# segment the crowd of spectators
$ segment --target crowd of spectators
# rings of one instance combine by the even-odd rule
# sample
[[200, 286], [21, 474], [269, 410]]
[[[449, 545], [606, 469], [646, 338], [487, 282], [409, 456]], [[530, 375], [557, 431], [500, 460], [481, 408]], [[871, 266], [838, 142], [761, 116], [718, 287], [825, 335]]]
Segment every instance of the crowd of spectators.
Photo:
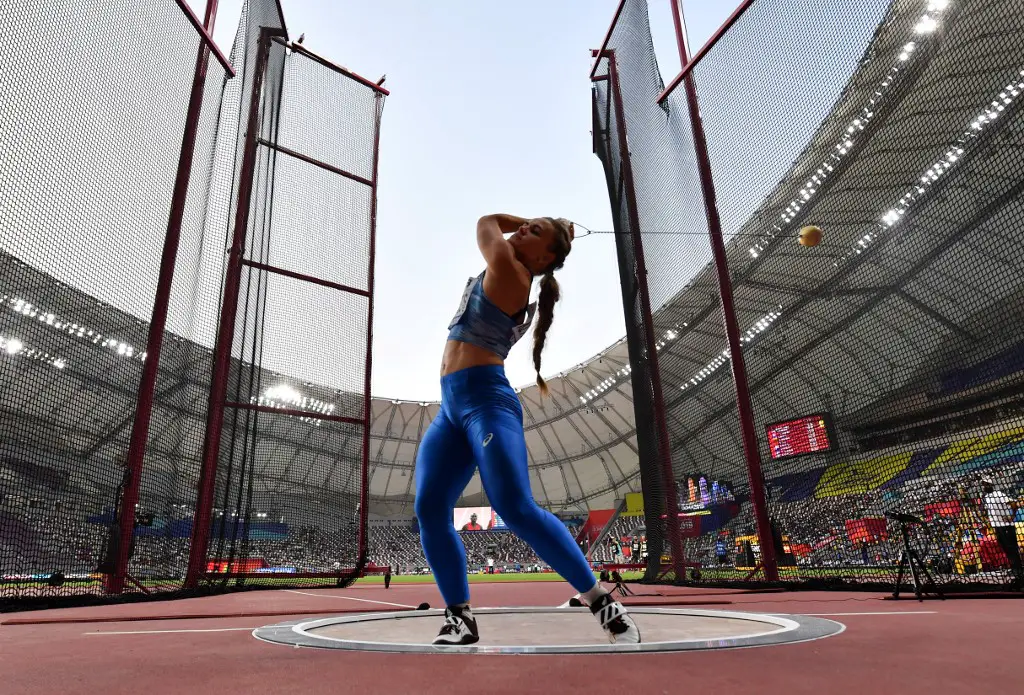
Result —
[[636, 561], [634, 550], [639, 551], [646, 542], [646, 536], [643, 532], [644, 524], [644, 517], [640, 515], [632, 516], [621, 515], [616, 517], [603, 540], [599, 540], [593, 547], [587, 546], [585, 548], [591, 561], [601, 563], [623, 563]]
[[[874, 489], [864, 493], [808, 498], [788, 502], [769, 501], [769, 516], [775, 532], [790, 551], [797, 566], [803, 568], [855, 568], [862, 567], [891, 568], [900, 550], [896, 523], [885, 514], [902, 514], [921, 521], [910, 525], [912, 544], [930, 566], [951, 568], [961, 553], [966, 538], [969, 543], [991, 531], [981, 498], [980, 480], [983, 473], [969, 472], [954, 476], [923, 476], [891, 489]], [[736, 547], [735, 539], [757, 535], [752, 505], [748, 502], [741, 505], [740, 512], [716, 532], [687, 540], [686, 558], [705, 567], [722, 566], [721, 556], [723, 549], [728, 566], [749, 564]], [[1024, 493], [1024, 467], [1017, 464], [984, 474], [994, 479], [995, 488], [1004, 491], [1013, 499], [1020, 499]], [[852, 538], [848, 523], [865, 519], [885, 519], [886, 534]], [[1023, 505], [1017, 514], [1016, 522], [1024, 522]]]
[[[974, 510], [978, 535], [984, 535], [984, 508], [979, 502], [981, 472], [969, 472], [958, 475], [925, 475], [892, 488], [828, 497], [809, 496], [797, 501], [769, 500], [769, 515], [776, 533], [785, 540], [798, 567], [890, 567], [899, 553], [891, 520], [886, 538], [870, 534], [866, 540], [851, 540], [848, 522], [860, 519], [881, 519], [888, 513], [910, 514], [921, 518], [926, 553], [933, 561], [948, 560], [965, 538], [962, 507]], [[0, 500], [0, 562], [6, 575], [29, 575], [60, 571], [68, 575], [95, 572], [101, 563], [108, 538], [108, 525], [86, 521], [100, 512], [62, 504], [32, 505], [27, 498], [7, 496]], [[351, 566], [355, 559], [355, 527], [328, 530], [314, 526], [290, 527], [286, 538], [245, 538], [232, 545], [212, 537], [208, 557], [260, 558], [266, 567], [292, 568], [300, 572], [328, 571], [339, 566]], [[525, 542], [507, 530], [459, 532], [466, 548], [467, 570], [513, 572], [546, 567]], [[411, 522], [371, 526], [368, 538], [368, 561], [398, 573], [428, 572], [417, 531]], [[741, 565], [735, 538], [757, 534], [751, 503], [743, 501], [737, 515], [717, 530], [686, 541], [686, 558], [707, 567], [722, 566], [722, 548], [729, 566]], [[136, 536], [131, 568], [133, 576], [183, 578], [188, 560], [189, 538], [142, 534]], [[644, 516], [617, 516], [604, 539], [592, 548], [580, 542], [593, 563], [636, 562], [646, 551]], [[1014, 463], [983, 474], [995, 479], [995, 487], [1017, 500], [1024, 489], [1024, 463]], [[1024, 505], [1015, 521], [1024, 523]], [[949, 514], [940, 508], [949, 501]]]
[[[523, 571], [527, 568], [542, 568], [546, 567], [529, 546], [516, 535], [506, 530], [458, 531], [466, 550], [467, 570], [472, 572], [497, 570], [502, 572]], [[420, 544], [419, 533], [411, 525], [370, 528], [369, 560], [377, 565], [391, 567], [396, 573], [414, 573], [427, 571], [427, 564]]]
[[[103, 559], [109, 536], [108, 525], [85, 521], [91, 515], [83, 510], [29, 507], [25, 502], [8, 499], [0, 508], [0, 566], [9, 578], [51, 574], [58, 571], [69, 577], [95, 574]], [[325, 572], [354, 565], [356, 542], [353, 529], [326, 530], [310, 526], [294, 527], [285, 538], [242, 538], [232, 544], [231, 539], [214, 535], [210, 540], [208, 558], [258, 559], [262, 568], [286, 568], [301, 572]], [[510, 531], [460, 531], [466, 550], [468, 571], [487, 571], [490, 567], [504, 572], [546, 568], [531, 548]], [[189, 553], [189, 538], [167, 534], [140, 534], [135, 537], [130, 572], [139, 579], [181, 579], [185, 576]], [[418, 533], [410, 524], [370, 527], [368, 538], [368, 559], [370, 563], [391, 568], [396, 573], [426, 572], [427, 568]]]
[[81, 517], [68, 507], [60, 509], [34, 508], [20, 501], [8, 500], [0, 509], [0, 564], [4, 574], [19, 575], [46, 573], [59, 569], [66, 574], [88, 574], [96, 569], [106, 538], [106, 528], [82, 522]]

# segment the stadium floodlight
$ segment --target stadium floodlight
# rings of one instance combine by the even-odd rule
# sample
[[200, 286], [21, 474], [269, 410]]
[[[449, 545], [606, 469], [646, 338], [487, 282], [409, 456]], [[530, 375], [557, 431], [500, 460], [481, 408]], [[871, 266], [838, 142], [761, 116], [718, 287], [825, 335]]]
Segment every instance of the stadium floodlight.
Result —
[[24, 343], [20, 340], [16, 338], [12, 338], [7, 340], [4, 348], [8, 355], [16, 355], [24, 349]]
[[934, 32], [938, 27], [938, 21], [929, 15], [925, 15], [919, 20], [914, 29], [915, 33], [920, 34], [929, 34]]
[[300, 402], [302, 398], [302, 394], [287, 384], [281, 384], [268, 388], [265, 393], [265, 398], [286, 402], [291, 402], [295, 403]]

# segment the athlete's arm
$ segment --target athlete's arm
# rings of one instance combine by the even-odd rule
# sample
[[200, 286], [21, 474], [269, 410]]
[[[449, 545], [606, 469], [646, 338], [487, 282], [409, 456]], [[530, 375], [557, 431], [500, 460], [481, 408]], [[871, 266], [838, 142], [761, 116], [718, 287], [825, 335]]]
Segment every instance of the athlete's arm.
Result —
[[504, 214], [495, 214], [480, 218], [477, 225], [477, 242], [488, 268], [492, 268], [498, 272], [511, 268], [515, 262], [512, 248], [503, 235], [514, 232], [528, 220], [516, 216]]

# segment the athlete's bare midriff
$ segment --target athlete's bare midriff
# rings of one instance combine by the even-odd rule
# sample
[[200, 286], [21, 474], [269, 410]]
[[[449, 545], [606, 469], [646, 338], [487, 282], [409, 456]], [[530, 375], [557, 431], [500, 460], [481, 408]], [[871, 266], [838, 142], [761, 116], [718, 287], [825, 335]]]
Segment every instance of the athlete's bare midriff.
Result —
[[503, 365], [504, 361], [500, 356], [491, 351], [481, 347], [460, 341], [450, 340], [446, 342], [441, 367], [441, 377], [470, 367], [485, 365]]

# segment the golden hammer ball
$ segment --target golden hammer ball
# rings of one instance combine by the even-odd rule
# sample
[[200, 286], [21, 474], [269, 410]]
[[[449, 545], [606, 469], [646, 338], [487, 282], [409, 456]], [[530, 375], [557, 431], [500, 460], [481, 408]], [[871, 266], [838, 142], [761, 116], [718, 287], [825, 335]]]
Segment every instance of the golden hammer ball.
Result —
[[818, 226], [804, 226], [800, 231], [798, 239], [801, 246], [808, 247], [814, 247], [820, 244], [823, 235], [822, 231]]

